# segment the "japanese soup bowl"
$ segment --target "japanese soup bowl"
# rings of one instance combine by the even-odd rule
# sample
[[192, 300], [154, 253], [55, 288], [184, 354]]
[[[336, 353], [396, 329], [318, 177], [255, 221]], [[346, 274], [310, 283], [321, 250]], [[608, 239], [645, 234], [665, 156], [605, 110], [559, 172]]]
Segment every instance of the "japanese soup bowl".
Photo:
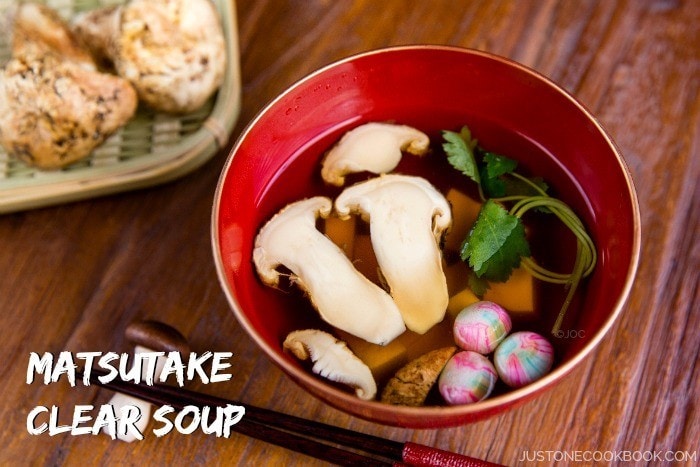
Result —
[[[349, 414], [382, 424], [415, 428], [434, 428], [460, 425], [496, 414], [545, 392], [592, 353], [621, 313], [636, 272], [640, 248], [640, 223], [638, 203], [630, 174], [617, 148], [593, 115], [561, 87], [536, 72], [510, 60], [475, 50], [437, 46], [402, 46], [366, 52], [332, 63], [295, 83], [272, 101], [248, 124], [231, 150], [217, 186], [212, 215], [212, 236], [214, 260], [220, 282], [237, 320], [259, 347], [283, 371], [310, 394]], [[536, 310], [513, 325], [545, 335], [553, 345], [555, 357], [551, 370], [544, 377], [516, 390], [498, 384], [489, 398], [472, 404], [450, 406], [436, 402], [413, 408], [359, 399], [351, 389], [312, 373], [309, 362], [302, 362], [282, 348], [289, 332], [305, 329], [333, 331], [294, 284], [283, 290], [265, 285], [256, 272], [252, 255], [257, 231], [287, 204], [322, 193], [333, 199], [342, 189], [325, 185], [320, 174], [322, 156], [349, 130], [366, 122], [393, 122], [415, 127], [430, 136], [431, 152], [421, 157], [404, 154], [396, 171], [423, 176], [440, 189], [454, 183], [469, 186], [474, 182], [452, 169], [441, 152], [442, 130], [458, 131], [466, 124], [481, 147], [519, 161], [518, 172], [545, 179], [551, 193], [563, 200], [577, 213], [594, 242], [597, 259], [596, 267], [580, 286], [558, 333], [550, 332], [566, 293], [562, 285], [539, 285], [535, 299]], [[553, 220], [540, 227], [542, 238], [533, 242], [532, 250], [551, 260], [552, 268], [571, 268], [577, 246]], [[377, 379], [378, 395], [384, 382]]]

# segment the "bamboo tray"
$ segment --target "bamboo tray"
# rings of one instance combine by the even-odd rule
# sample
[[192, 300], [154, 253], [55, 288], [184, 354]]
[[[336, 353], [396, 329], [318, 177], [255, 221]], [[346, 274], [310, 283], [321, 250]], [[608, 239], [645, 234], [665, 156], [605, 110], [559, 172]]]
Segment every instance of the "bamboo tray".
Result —
[[[0, 146], [0, 214], [36, 208], [149, 186], [172, 180], [189, 172], [202, 165], [226, 144], [240, 112], [241, 85], [235, 1], [230, 0], [213, 0], [221, 16], [227, 47], [227, 68], [223, 84], [217, 93], [198, 111], [182, 116], [173, 116], [156, 113], [140, 106], [135, 117], [87, 158], [57, 171], [39, 171], [11, 157]], [[79, 12], [103, 6], [123, 3], [127, 0], [43, 0], [67, 19]], [[10, 34], [0, 32], [0, 67], [10, 57]], [[0, 0], [0, 27], [7, 32], [7, 25], [2, 24], [15, 0]]]

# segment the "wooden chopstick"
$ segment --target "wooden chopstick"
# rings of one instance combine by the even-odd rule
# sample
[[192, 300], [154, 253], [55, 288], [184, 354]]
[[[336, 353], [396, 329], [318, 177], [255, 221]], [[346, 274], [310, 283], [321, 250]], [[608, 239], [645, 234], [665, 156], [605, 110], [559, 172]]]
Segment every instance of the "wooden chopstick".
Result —
[[410, 442], [403, 443], [262, 408], [182, 388], [156, 384], [152, 385], [136, 384], [116, 379], [104, 384], [98, 378], [108, 373], [93, 368], [90, 373], [91, 383], [159, 405], [169, 405], [179, 410], [187, 406], [206, 407], [222, 407], [228, 405], [238, 405], [245, 409], [245, 416], [232, 427], [233, 431], [313, 457], [340, 465], [365, 465], [369, 466], [396, 465], [412, 465], [433, 466], [448, 465], [452, 467], [486, 467], [499, 465], [492, 463]]
[[401, 443], [343, 429], [337, 433], [338, 439], [334, 439], [328, 425], [287, 415], [210, 395], [164, 385], [156, 384], [152, 386], [131, 383], [116, 379], [108, 383], [103, 383], [97, 378], [107, 373], [92, 369], [89, 380], [97, 385], [144, 400], [157, 405], [169, 405], [179, 410], [188, 405], [200, 407], [208, 406], [213, 407], [230, 405], [237, 405], [245, 408], [245, 416], [232, 429], [236, 432], [330, 462], [350, 464], [356, 462], [369, 463], [369, 465], [391, 465], [391, 462], [372, 459], [366, 456], [315, 441], [310, 435], [342, 445], [351, 442], [363, 443], [366, 452], [391, 460], [400, 457]]

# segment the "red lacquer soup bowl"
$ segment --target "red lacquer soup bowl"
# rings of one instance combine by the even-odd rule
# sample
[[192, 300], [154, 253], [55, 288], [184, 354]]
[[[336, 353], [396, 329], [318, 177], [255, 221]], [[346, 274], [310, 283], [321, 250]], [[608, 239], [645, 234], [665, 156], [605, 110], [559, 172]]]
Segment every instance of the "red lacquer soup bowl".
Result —
[[[617, 319], [627, 297], [637, 269], [640, 245], [640, 224], [638, 204], [631, 178], [619, 151], [594, 117], [568, 93], [536, 72], [507, 59], [472, 50], [435, 46], [408, 46], [371, 51], [328, 65], [294, 84], [263, 109], [242, 133], [230, 154], [217, 187], [212, 216], [213, 251], [220, 282], [238, 321], [267, 356], [309, 393], [350, 414], [379, 423], [416, 428], [431, 428], [459, 425], [495, 414], [530, 398], [553, 385], [591, 353]], [[520, 389], [499, 391], [485, 400], [471, 405], [403, 407], [359, 399], [351, 392], [310, 372], [308, 366], [283, 351], [282, 344], [289, 331], [325, 326], [303, 297], [266, 287], [258, 277], [251, 259], [255, 237], [261, 226], [286, 204], [312, 195], [329, 193], [320, 178], [320, 162], [325, 152], [349, 129], [370, 121], [390, 121], [413, 126], [430, 135], [432, 144], [439, 145], [442, 129], [457, 130], [467, 124], [482, 146], [517, 160], [524, 171], [544, 178], [553, 190], [575, 210], [595, 243], [598, 260], [594, 271], [579, 290], [575, 305], [568, 311], [566, 336], [551, 336], [556, 354], [554, 366], [546, 376]], [[433, 182], [444, 165], [438, 164], [424, 176]], [[554, 308], [542, 314], [549, 321]]]

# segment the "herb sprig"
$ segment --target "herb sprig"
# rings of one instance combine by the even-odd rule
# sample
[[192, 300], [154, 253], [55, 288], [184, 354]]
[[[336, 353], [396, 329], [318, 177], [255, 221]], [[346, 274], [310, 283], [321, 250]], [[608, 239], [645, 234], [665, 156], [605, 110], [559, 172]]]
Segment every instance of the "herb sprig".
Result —
[[[548, 187], [542, 180], [527, 178], [516, 172], [517, 162], [504, 156], [483, 150], [472, 136], [469, 127], [465, 126], [458, 132], [443, 130], [443, 148], [451, 165], [477, 183], [480, 198], [484, 203], [474, 225], [462, 245], [460, 256], [470, 267], [474, 274], [470, 279], [470, 286], [477, 295], [483, 295], [490, 281], [505, 282], [514, 269], [522, 265], [537, 279], [552, 283], [566, 285], [568, 291], [552, 329], [552, 333], [556, 335], [581, 280], [592, 273], [597, 260], [596, 248], [580, 219], [566, 203], [547, 194]], [[560, 273], [551, 271], [536, 263], [531, 255], [521, 217], [531, 210], [552, 213], [575, 235], [577, 242], [576, 259], [571, 273]]]

